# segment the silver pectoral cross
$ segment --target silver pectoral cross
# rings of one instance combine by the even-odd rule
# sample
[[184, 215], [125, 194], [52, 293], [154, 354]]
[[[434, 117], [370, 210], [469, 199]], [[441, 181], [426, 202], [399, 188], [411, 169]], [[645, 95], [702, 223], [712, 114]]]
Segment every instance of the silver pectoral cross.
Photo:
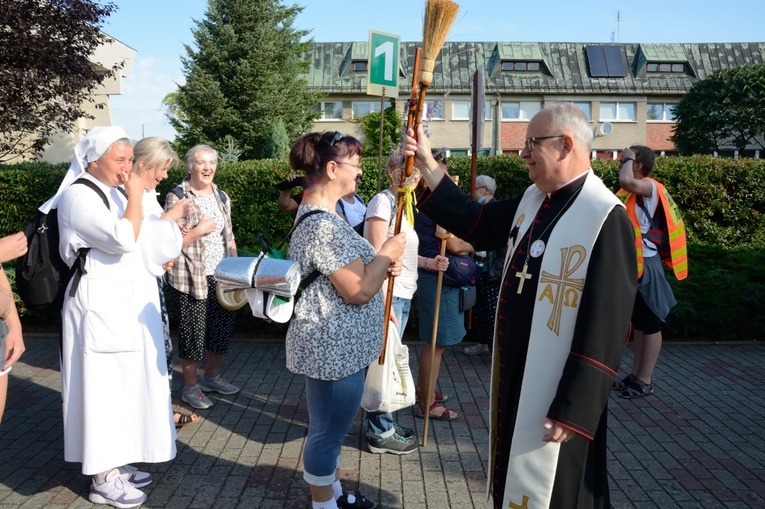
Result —
[[527, 272], [528, 267], [528, 263], [524, 263], [522, 272], [516, 272], [516, 277], [520, 279], [518, 287], [517, 294], [521, 294], [523, 290], [523, 286], [526, 280], [530, 280], [533, 275]]

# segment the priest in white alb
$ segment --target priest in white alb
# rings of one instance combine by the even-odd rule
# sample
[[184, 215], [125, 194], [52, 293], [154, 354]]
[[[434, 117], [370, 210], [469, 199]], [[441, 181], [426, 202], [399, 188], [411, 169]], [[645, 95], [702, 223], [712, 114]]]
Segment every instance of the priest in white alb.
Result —
[[429, 142], [420, 128], [417, 142], [411, 129], [403, 141], [406, 155], [415, 154], [417, 165], [430, 189], [418, 201], [418, 208], [441, 226], [483, 251], [508, 246], [498, 305], [495, 330], [491, 395], [491, 423], [488, 494], [495, 508], [554, 509], [610, 508], [606, 462], [607, 402], [627, 337], [637, 281], [633, 229], [621, 203], [592, 171], [589, 164], [593, 131], [585, 115], [572, 104], [559, 103], [542, 110], [529, 121], [522, 157], [526, 160], [533, 185], [519, 196], [482, 205], [471, 200], [446, 177], [432, 158]]

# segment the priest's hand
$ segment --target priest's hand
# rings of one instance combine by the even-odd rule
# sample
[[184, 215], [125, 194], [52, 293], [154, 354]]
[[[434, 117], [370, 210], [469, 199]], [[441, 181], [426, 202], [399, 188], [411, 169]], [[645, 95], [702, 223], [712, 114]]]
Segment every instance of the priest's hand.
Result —
[[547, 442], [564, 443], [572, 439], [575, 433], [569, 429], [562, 426], [548, 419], [544, 424], [544, 428], [550, 432], [543, 436], [543, 441]]
[[433, 156], [429, 139], [425, 133], [422, 124], [417, 125], [417, 133], [410, 127], [404, 135], [402, 141], [402, 149], [405, 157], [415, 156], [415, 164], [429, 188], [434, 189], [439, 184], [445, 173]]

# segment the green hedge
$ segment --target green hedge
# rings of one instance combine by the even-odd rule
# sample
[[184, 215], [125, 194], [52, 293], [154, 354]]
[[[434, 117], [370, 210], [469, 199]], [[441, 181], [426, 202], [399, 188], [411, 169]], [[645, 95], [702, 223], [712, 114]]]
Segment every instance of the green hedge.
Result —
[[[749, 339], [765, 337], [765, 272], [763, 268], [765, 241], [765, 161], [750, 159], [717, 159], [705, 156], [691, 157], [670, 157], [658, 159], [654, 175], [667, 186], [683, 214], [688, 234], [689, 248], [689, 278], [679, 283], [669, 276], [679, 303], [671, 314], [665, 330], [667, 336], [676, 338]], [[295, 214], [277, 211], [276, 200], [279, 192], [274, 186], [291, 172], [285, 161], [261, 160], [224, 164], [219, 167], [215, 180], [232, 198], [234, 231], [242, 254], [258, 252], [257, 233], [264, 232], [273, 243], [280, 241], [289, 229]], [[4, 205], [0, 218], [0, 237], [20, 230], [33, 215], [36, 207], [55, 192], [68, 166], [37, 163], [0, 166], [0, 202]], [[517, 195], [530, 184], [525, 163], [521, 158], [513, 156], [490, 156], [478, 158], [478, 174], [487, 174], [497, 179], [497, 194], [506, 197]], [[364, 176], [359, 194], [368, 199], [377, 191], [377, 157], [363, 159]], [[618, 169], [615, 160], [593, 160], [593, 168], [610, 189], [618, 189]], [[468, 189], [470, 160], [469, 156], [455, 156], [450, 159], [450, 172], [460, 176], [461, 188]], [[161, 198], [183, 178], [183, 169], [174, 169], [158, 189]], [[245, 325], [255, 321], [241, 315]], [[383, 175], [383, 187], [388, 185]]]

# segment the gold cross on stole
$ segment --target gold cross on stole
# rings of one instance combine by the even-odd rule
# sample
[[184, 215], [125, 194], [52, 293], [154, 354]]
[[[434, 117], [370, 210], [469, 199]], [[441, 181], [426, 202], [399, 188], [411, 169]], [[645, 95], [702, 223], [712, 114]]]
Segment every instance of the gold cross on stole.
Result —
[[[579, 296], [584, 284], [584, 278], [570, 279], [571, 275], [578, 269], [585, 260], [586, 252], [583, 246], [576, 245], [569, 248], [561, 248], [561, 268], [560, 275], [554, 275], [543, 271], [539, 282], [546, 284], [538, 300], [546, 298], [554, 305], [547, 324], [548, 328], [559, 335], [562, 306], [577, 308]], [[557, 286], [555, 292], [551, 289], [553, 285]], [[577, 259], [573, 260], [576, 255]]]
[[522, 505], [519, 505], [512, 502], [513, 501], [509, 502], [509, 508], [512, 509], [528, 509], [528, 506], [529, 496], [524, 495], [523, 498]]
[[522, 294], [523, 286], [526, 280], [530, 280], [533, 274], [527, 273], [528, 263], [524, 263], [523, 270], [522, 272], [516, 272], [516, 277], [520, 279], [517, 294]]

